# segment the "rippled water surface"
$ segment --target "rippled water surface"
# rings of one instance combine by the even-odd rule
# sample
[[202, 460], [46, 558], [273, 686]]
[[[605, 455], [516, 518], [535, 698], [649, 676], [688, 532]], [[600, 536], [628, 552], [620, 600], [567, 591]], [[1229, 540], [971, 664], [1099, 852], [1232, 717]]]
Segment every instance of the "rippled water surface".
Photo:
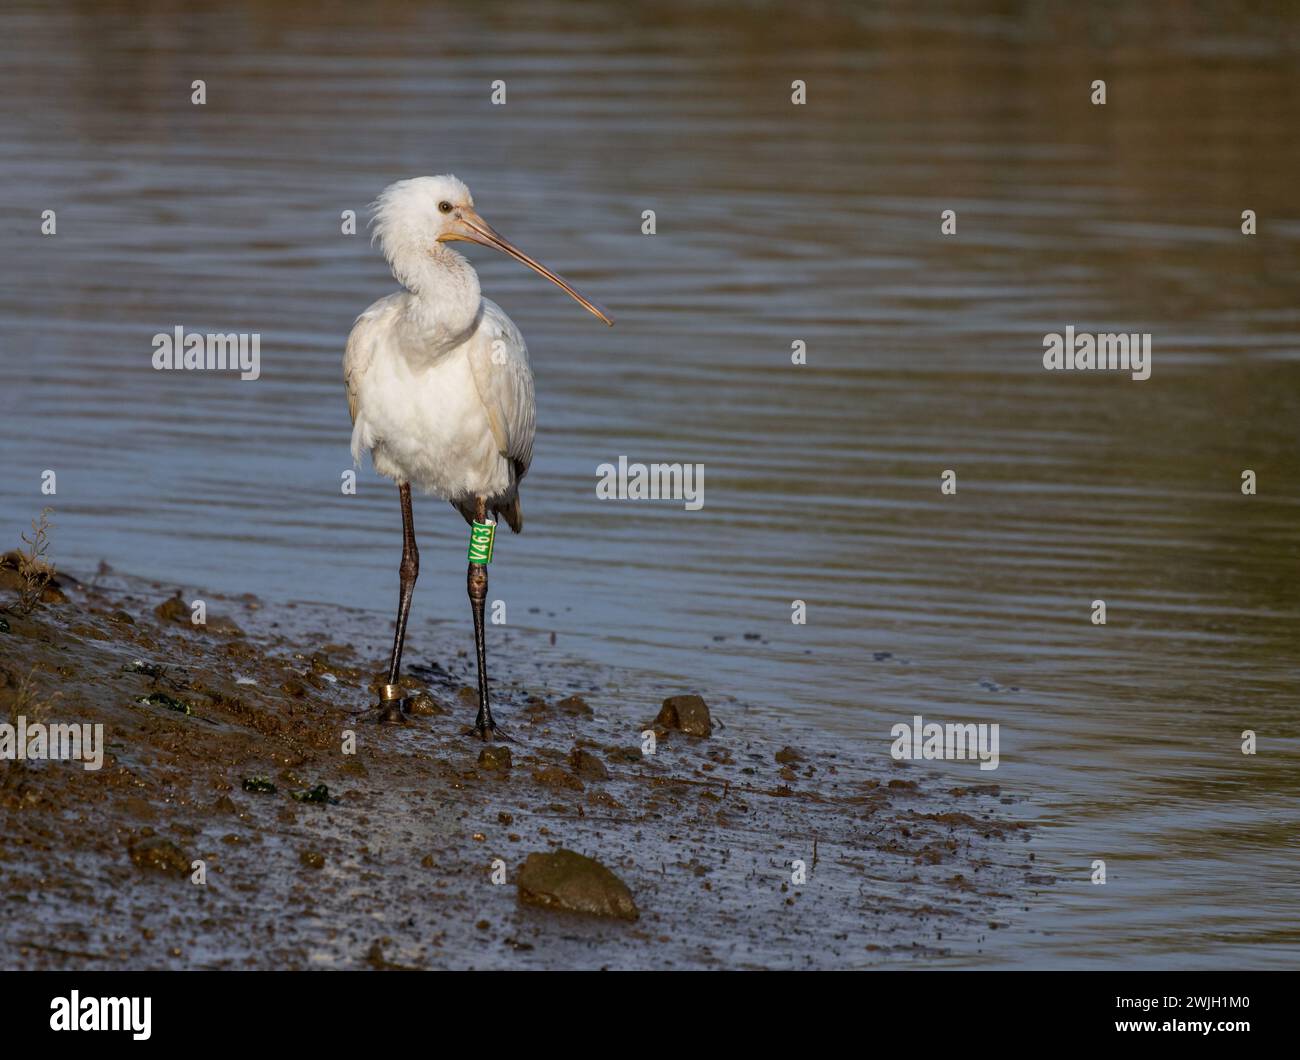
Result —
[[[1296, 963], [1300, 641], [1300, 205], [1300, 15], [1177, 5], [964, 4], [942, 9], [706, 4], [477, 6], [18, 2], [0, 13], [0, 233], [0, 532], [11, 542], [41, 506], [41, 471], [57, 471], [55, 558], [74, 570], [98, 564], [220, 590], [369, 607], [385, 629], [394, 603], [401, 529], [394, 488], [365, 468], [355, 497], [339, 490], [351, 456], [339, 361], [353, 316], [395, 285], [364, 235], [341, 235], [339, 220], [397, 177], [455, 171], [496, 227], [608, 306], [619, 322], [609, 331], [518, 264], [471, 249], [485, 288], [527, 335], [537, 377], [540, 424], [522, 537], [499, 540], [491, 587], [513, 624], [556, 632], [558, 650], [645, 678], [627, 683], [648, 704], [668, 686], [794, 715], [887, 762], [890, 726], [913, 717], [1000, 723], [1000, 769], [945, 766], [958, 780], [998, 783], [1037, 819], [1036, 859], [1055, 880], [986, 943], [987, 961], [1041, 965], [1278, 966]], [[428, 620], [469, 628], [463, 585], [465, 525], [444, 503], [425, 499], [415, 509], [423, 559], [411, 653]], [[151, 370], [152, 335], [175, 328], [261, 333], [262, 379]], [[1042, 336], [1065, 329], [1152, 333], [1152, 378], [1044, 372]], [[705, 464], [705, 506], [597, 500], [596, 467], [619, 458]], [[57, 236], [39, 234], [41, 211], [56, 210]], [[1258, 732], [1259, 755], [1239, 753], [1244, 729]], [[1241, 234], [1242, 210], [1257, 211], [1259, 235]], [[808, 105], [790, 104], [793, 79], [807, 81]], [[1106, 106], [1088, 102], [1094, 79], [1107, 80]], [[1242, 470], [1258, 474], [1258, 495], [1241, 495]], [[944, 469], [957, 471], [957, 495], [939, 493]], [[957, 211], [957, 234], [939, 234], [944, 209]], [[193, 80], [207, 82], [207, 105], [190, 104]], [[642, 211], [656, 211], [657, 235], [641, 235]], [[507, 105], [490, 104], [494, 80], [507, 82]], [[1108, 624], [1089, 621], [1095, 599], [1107, 601]], [[792, 600], [807, 603], [807, 624], [790, 623]], [[1088, 883], [1099, 857], [1109, 882]]]

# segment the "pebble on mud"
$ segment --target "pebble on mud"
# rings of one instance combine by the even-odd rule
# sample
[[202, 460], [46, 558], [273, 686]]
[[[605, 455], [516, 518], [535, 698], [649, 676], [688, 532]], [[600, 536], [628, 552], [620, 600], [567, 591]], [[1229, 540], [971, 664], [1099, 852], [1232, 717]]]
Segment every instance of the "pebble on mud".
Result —
[[712, 723], [708, 707], [700, 696], [691, 694], [669, 697], [664, 700], [661, 709], [654, 723], [666, 729], [674, 729], [699, 737], [710, 737], [712, 730]]
[[420, 692], [410, 697], [408, 704], [409, 713], [414, 716], [437, 716], [449, 713], [448, 708], [441, 704], [427, 692]]
[[627, 885], [600, 862], [562, 847], [552, 853], [530, 853], [517, 875], [518, 898], [521, 903], [555, 911], [565, 911], [603, 917], [631, 920], [639, 919], [639, 911]]
[[533, 779], [544, 786], [561, 789], [584, 790], [584, 785], [580, 779], [557, 766], [550, 766], [533, 773]]
[[482, 748], [478, 757], [478, 764], [482, 769], [491, 770], [509, 771], [512, 767], [512, 754], [508, 747], [496, 745]]
[[610, 775], [606, 767], [597, 756], [581, 748], [575, 747], [569, 752], [568, 761], [570, 770], [578, 777], [594, 780], [608, 780]]
[[188, 622], [190, 618], [190, 610], [181, 594], [178, 593], [161, 602], [152, 612], [161, 618], [165, 618], [169, 622]]
[[245, 636], [244, 631], [231, 620], [222, 616], [210, 615], [202, 624], [195, 624], [192, 620], [192, 610], [181, 594], [177, 593], [160, 604], [154, 609], [155, 615], [163, 620], [212, 633], [241, 637]]
[[172, 841], [160, 836], [151, 836], [132, 843], [129, 847], [129, 854], [133, 863], [140, 867], [157, 870], [168, 874], [181, 876], [188, 875], [191, 869], [190, 860]]
[[593, 717], [593, 711], [582, 696], [574, 694], [559, 701], [556, 705], [556, 709], [572, 714], [584, 717]]

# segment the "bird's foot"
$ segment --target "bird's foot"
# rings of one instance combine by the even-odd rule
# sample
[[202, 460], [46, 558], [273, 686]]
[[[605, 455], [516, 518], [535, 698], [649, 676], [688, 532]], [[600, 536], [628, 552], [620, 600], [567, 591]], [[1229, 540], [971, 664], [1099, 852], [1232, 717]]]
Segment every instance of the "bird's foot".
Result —
[[493, 741], [508, 743], [513, 743], [517, 742], [503, 727], [496, 724], [490, 717], [486, 722], [479, 720], [473, 727], [468, 727], [463, 730], [463, 735], [476, 737], [485, 742]]
[[363, 712], [360, 720], [364, 723], [389, 724], [405, 724], [409, 719], [405, 701], [381, 701], [377, 706], [373, 706]]
[[[392, 724], [403, 724], [408, 721], [410, 710], [410, 699], [399, 695], [393, 697], [387, 696], [381, 699], [378, 705], [372, 706], [363, 712], [361, 720], [365, 723]], [[397, 692], [396, 686], [388, 685], [383, 691], [390, 693]]]

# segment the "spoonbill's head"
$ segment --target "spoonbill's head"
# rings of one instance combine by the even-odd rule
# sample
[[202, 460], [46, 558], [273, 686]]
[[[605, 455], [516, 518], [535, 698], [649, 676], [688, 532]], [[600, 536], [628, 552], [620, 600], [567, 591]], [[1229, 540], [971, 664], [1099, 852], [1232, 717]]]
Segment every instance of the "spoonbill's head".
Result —
[[451, 174], [413, 178], [397, 182], [384, 189], [375, 204], [374, 229], [386, 256], [400, 279], [399, 261], [411, 253], [425, 257], [440, 244], [455, 241], [473, 242], [499, 250], [532, 269], [561, 288], [596, 317], [612, 327], [613, 321], [598, 305], [585, 297], [557, 274], [520, 250], [502, 236], [478, 214], [468, 187]]

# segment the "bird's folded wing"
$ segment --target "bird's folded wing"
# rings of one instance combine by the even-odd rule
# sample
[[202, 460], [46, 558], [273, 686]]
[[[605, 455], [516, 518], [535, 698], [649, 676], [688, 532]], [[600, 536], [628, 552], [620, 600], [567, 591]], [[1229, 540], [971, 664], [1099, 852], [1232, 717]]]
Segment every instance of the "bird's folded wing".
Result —
[[524, 341], [519, 331], [504, 313], [488, 299], [484, 299], [483, 322], [472, 346], [470, 357], [471, 371], [479, 397], [487, 414], [499, 452], [514, 463], [517, 477], [522, 478], [531, 462], [536, 421], [533, 378]]
[[396, 310], [401, 294], [397, 293], [378, 300], [358, 316], [348, 337], [343, 363], [345, 386], [350, 415], [354, 423], [356, 421], [360, 383], [374, 359], [377, 344], [391, 328], [391, 316]]

